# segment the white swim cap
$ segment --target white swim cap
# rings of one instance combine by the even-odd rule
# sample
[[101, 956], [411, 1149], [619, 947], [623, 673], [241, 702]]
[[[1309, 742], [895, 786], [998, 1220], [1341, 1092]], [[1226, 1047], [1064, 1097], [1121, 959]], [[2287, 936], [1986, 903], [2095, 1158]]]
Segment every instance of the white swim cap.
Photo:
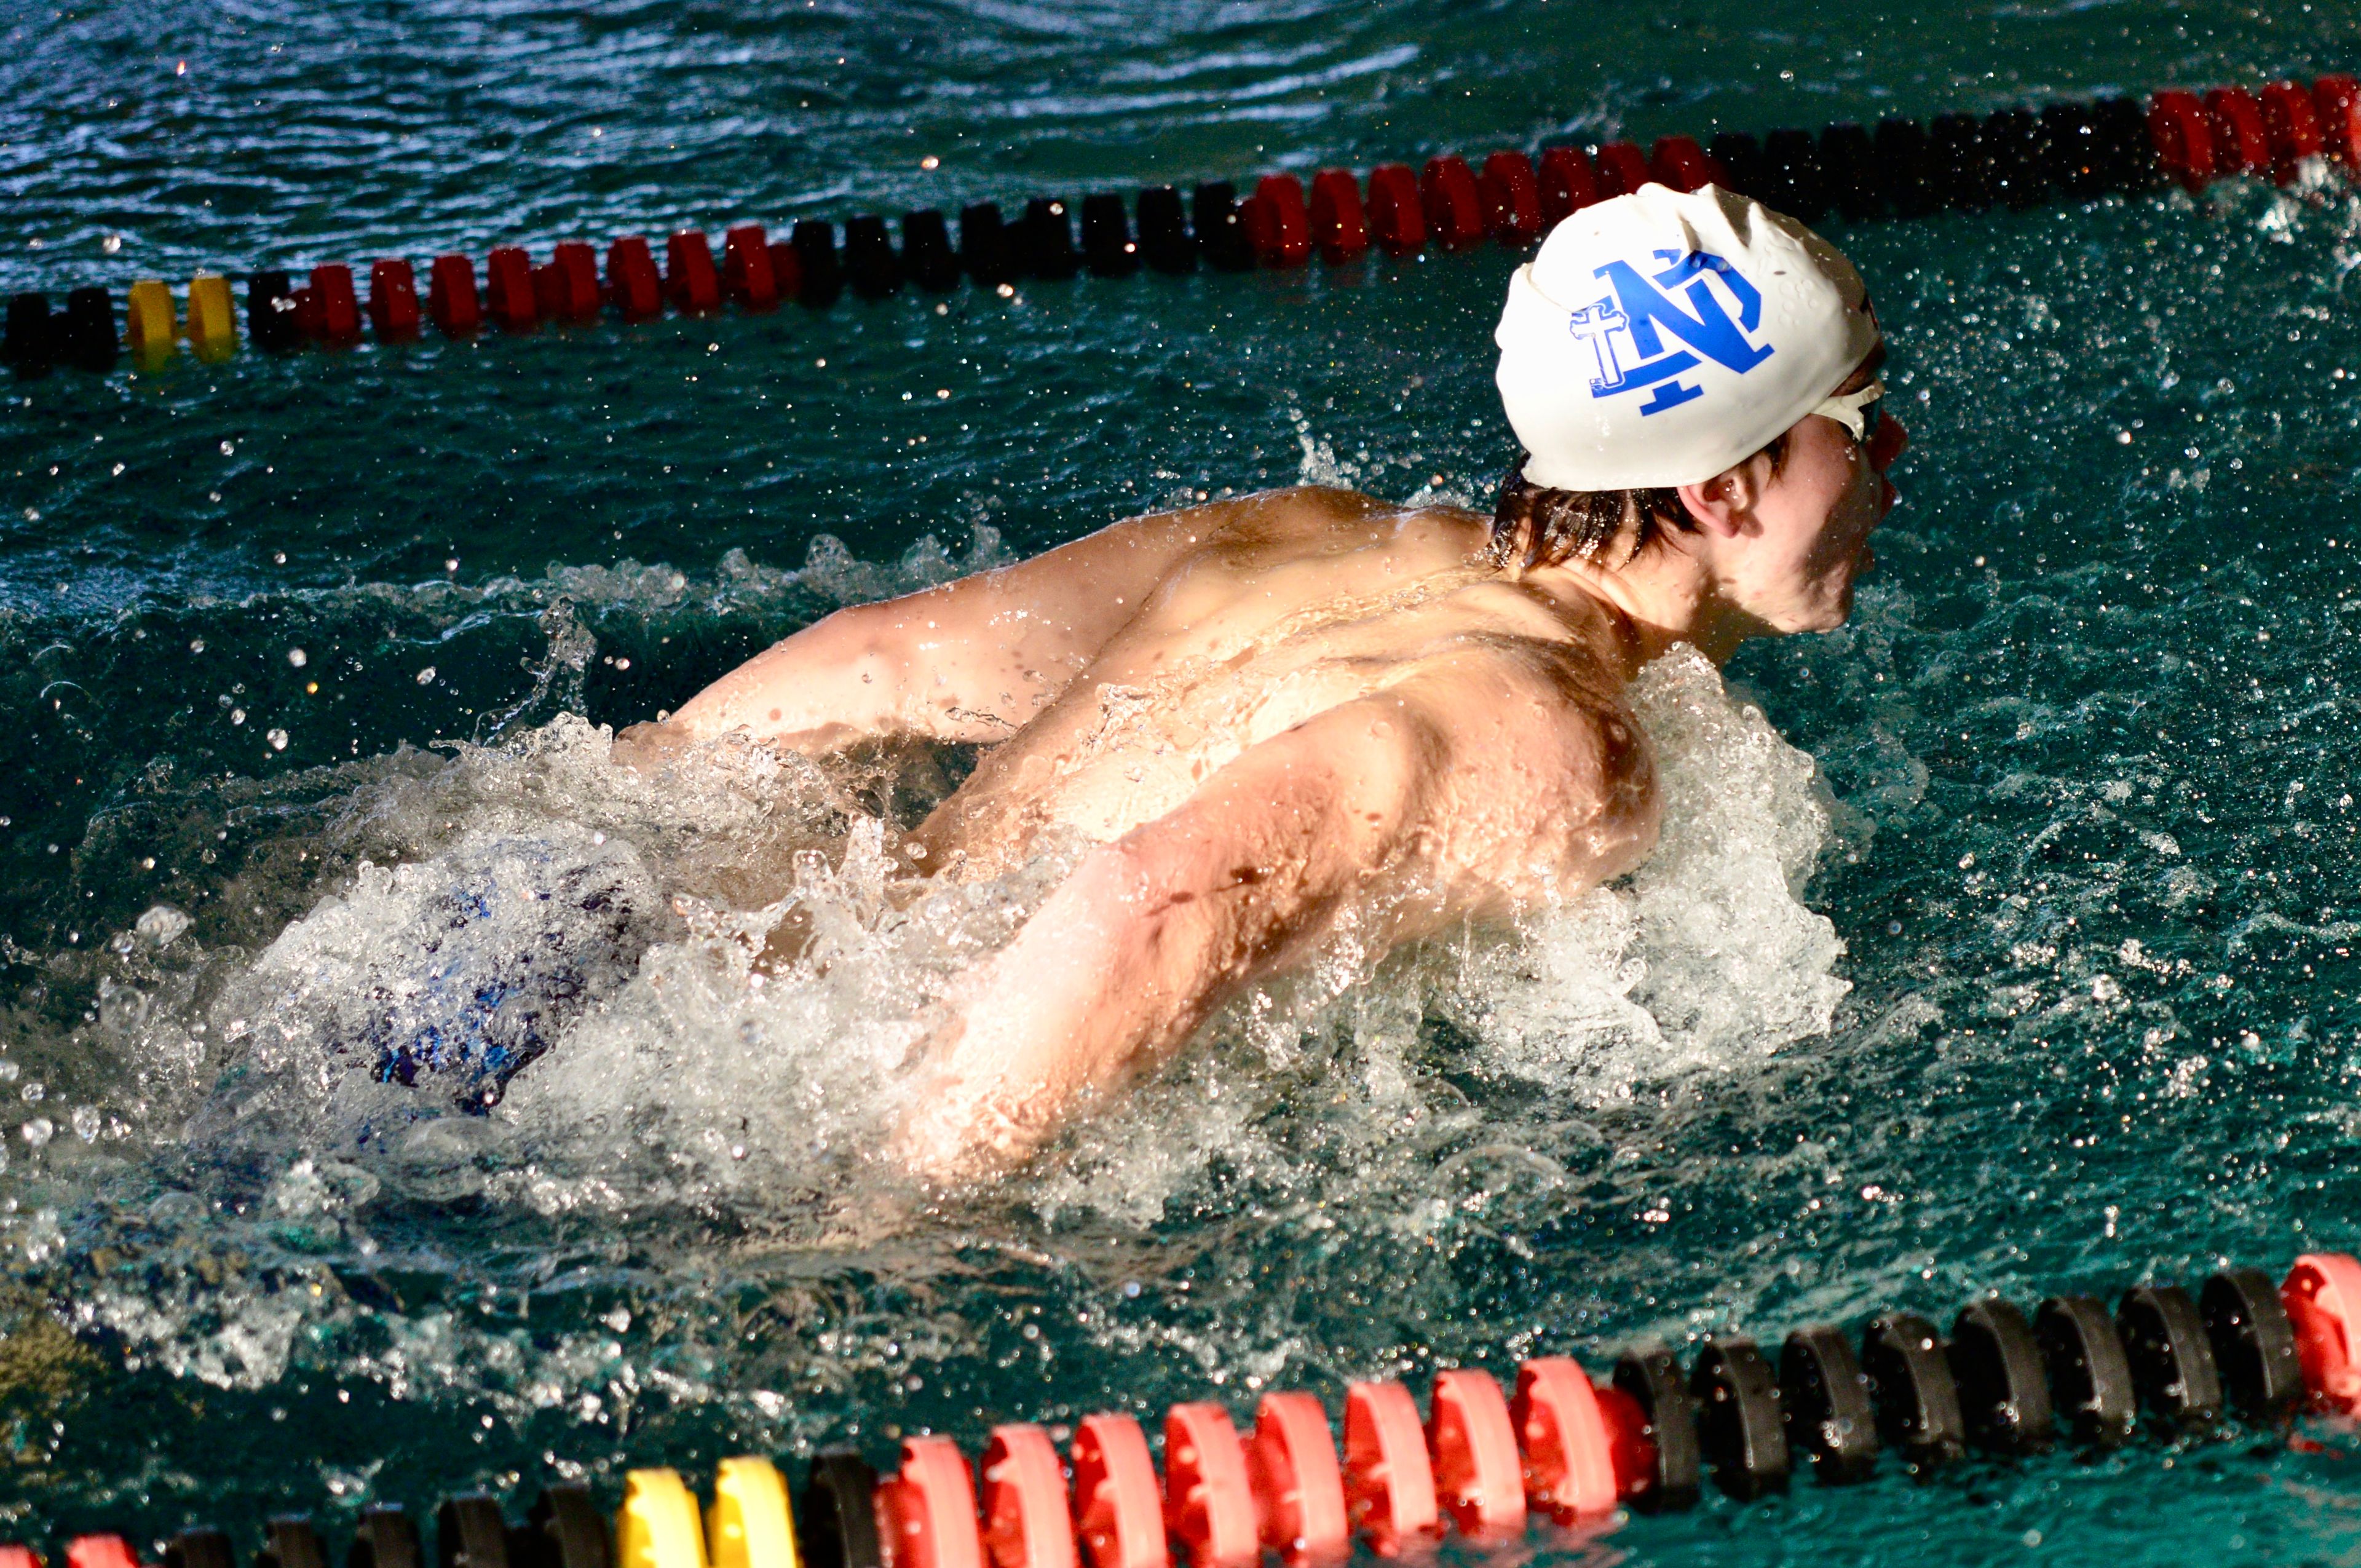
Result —
[[1591, 491], [1700, 483], [1737, 465], [1795, 425], [1866, 359], [1879, 339], [1861, 280], [1848, 259], [1806, 227], [1745, 197], [1710, 185], [1686, 194], [1653, 183], [1573, 214], [1553, 229], [1532, 261], [1516, 272], [1495, 337], [1501, 353], [1496, 377], [1508, 419], [1528, 454], [1523, 477], [1537, 487]]

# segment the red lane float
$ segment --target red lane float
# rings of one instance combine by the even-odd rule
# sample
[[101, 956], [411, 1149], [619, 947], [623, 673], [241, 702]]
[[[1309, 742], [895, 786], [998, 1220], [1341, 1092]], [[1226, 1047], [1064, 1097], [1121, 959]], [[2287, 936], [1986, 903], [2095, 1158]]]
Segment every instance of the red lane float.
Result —
[[1433, 1472], [1414, 1400], [1402, 1384], [1390, 1382], [1351, 1384], [1346, 1400], [1345, 1486], [1349, 1520], [1378, 1556], [1394, 1556], [1441, 1531]]
[[706, 234], [697, 230], [683, 230], [669, 236], [666, 253], [665, 294], [681, 313], [693, 316], [711, 314], [720, 308], [720, 284]]
[[1545, 227], [1553, 226], [1566, 216], [1603, 198], [1596, 168], [1579, 148], [1559, 146], [1544, 148], [1538, 170], [1543, 218]]
[[1599, 1412], [1608, 1431], [1616, 1497], [1624, 1501], [1645, 1501], [1655, 1491], [1658, 1480], [1658, 1455], [1646, 1412], [1633, 1395], [1611, 1385], [1593, 1385]]
[[763, 226], [757, 225], [740, 225], [726, 232], [722, 267], [722, 287], [727, 297], [742, 311], [762, 312], [775, 308], [782, 298]]
[[372, 328], [381, 341], [403, 341], [418, 337], [422, 317], [412, 267], [406, 259], [388, 258], [377, 260], [371, 267], [368, 311]]
[[2270, 153], [2272, 173], [2276, 182], [2284, 185], [2294, 182], [2304, 161], [2323, 156], [2323, 137], [2312, 98], [2305, 89], [2290, 81], [2268, 83], [2260, 96], [2260, 106]]
[[580, 324], [596, 321], [601, 309], [596, 254], [588, 242], [567, 241], [555, 245], [549, 262], [534, 269], [536, 303], [543, 320]]
[[953, 1441], [938, 1435], [905, 1439], [901, 1470], [880, 1484], [874, 1495], [884, 1568], [985, 1568], [973, 1489], [965, 1460]]
[[361, 336], [361, 319], [351, 269], [343, 264], [327, 264], [313, 268], [307, 287], [299, 294], [299, 324], [312, 340], [332, 346], [348, 346], [358, 343]]
[[1620, 1495], [1613, 1448], [1596, 1387], [1579, 1365], [1567, 1357], [1543, 1357], [1521, 1365], [1510, 1418], [1522, 1450], [1524, 1484], [1528, 1500], [1563, 1526], [1611, 1514]]
[[0, 1568], [46, 1568], [41, 1557], [28, 1547], [15, 1543], [0, 1543]]
[[1427, 1434], [1439, 1502], [1463, 1535], [1479, 1539], [1498, 1539], [1521, 1532], [1526, 1523], [1526, 1503], [1521, 1455], [1508, 1404], [1495, 1380], [1481, 1371], [1461, 1368], [1437, 1373], [1431, 1395]]
[[1279, 1392], [1264, 1396], [1246, 1454], [1263, 1547], [1278, 1552], [1290, 1568], [1334, 1562], [1349, 1554], [1351, 1538], [1339, 1462], [1324, 1409], [1314, 1396], [1300, 1392]]
[[138, 1559], [125, 1538], [117, 1534], [92, 1534], [73, 1538], [67, 1543], [65, 1553], [67, 1568], [139, 1568]]
[[1165, 1519], [1167, 1533], [1194, 1568], [1256, 1568], [1260, 1539], [1243, 1445], [1224, 1409], [1214, 1402], [1192, 1402], [1171, 1407], [1165, 1423]]
[[1620, 141], [1603, 145], [1597, 149], [1595, 159], [1602, 198], [1633, 193], [1653, 179], [1644, 153], [1634, 142]]
[[1311, 190], [1309, 218], [1310, 236], [1328, 264], [1340, 264], [1361, 255], [1367, 247], [1370, 236], [1367, 218], [1356, 180], [1349, 170], [1332, 169], [1317, 172]]
[[983, 1543], [993, 1568], [1076, 1568], [1078, 1560], [1064, 1475], [1053, 1443], [1045, 1431], [1034, 1424], [1006, 1424], [993, 1428], [983, 1467]]
[[2252, 93], [2240, 87], [2211, 89], [2204, 96], [2204, 105], [2213, 128], [2216, 171], [2223, 174], [2266, 173], [2270, 169], [2270, 148], [2260, 105]]
[[1728, 184], [1727, 177], [1705, 149], [1692, 137], [1686, 136], [1666, 136], [1656, 140], [1648, 164], [1655, 181], [1681, 192], [1692, 192], [1708, 184]]
[[1367, 211], [1372, 237], [1387, 254], [1397, 257], [1413, 254], [1425, 243], [1426, 228], [1417, 176], [1407, 165], [1390, 164], [1375, 167], [1369, 175]]
[[564, 280], [554, 261], [531, 268], [531, 276], [537, 318], [545, 321], [561, 321], [564, 300]]
[[1162, 1512], [1162, 1493], [1144, 1432], [1136, 1420], [1126, 1415], [1101, 1414], [1082, 1420], [1071, 1443], [1072, 1515], [1078, 1541], [1092, 1568], [1167, 1568], [1170, 1555]]
[[486, 310], [490, 319], [501, 328], [513, 332], [530, 331], [539, 321], [539, 313], [529, 255], [522, 247], [496, 247], [487, 258]]
[[1248, 224], [1249, 241], [1261, 266], [1275, 268], [1292, 268], [1305, 265], [1312, 249], [1310, 223], [1303, 187], [1294, 174], [1264, 175], [1249, 203]]
[[2169, 89], [2152, 95], [2148, 116], [2149, 134], [2163, 172], [2193, 192], [2207, 185], [2216, 173], [2213, 129], [2202, 101], [2193, 93]]
[[1538, 241], [1545, 230], [1539, 177], [1531, 159], [1521, 152], [1503, 150], [1488, 156], [1477, 181], [1489, 233], [1505, 248], [1521, 248]]
[[430, 267], [428, 316], [445, 335], [456, 338], [478, 332], [482, 323], [481, 308], [472, 260], [464, 255], [451, 254], [435, 258]]
[[2326, 155], [2345, 166], [2349, 172], [2361, 163], [2361, 81], [2348, 75], [2326, 75], [2316, 80], [2312, 92]]
[[2281, 1299], [2294, 1330], [2304, 1385], [2314, 1408], [2341, 1415], [2361, 1414], [2361, 1262], [2343, 1254], [2307, 1254], [2298, 1257], [2281, 1287]]
[[607, 254], [605, 291], [608, 302], [625, 321], [643, 320], [662, 313], [662, 286], [647, 240], [642, 236], [628, 236], [611, 242]]
[[1481, 242], [1487, 231], [1484, 206], [1474, 173], [1464, 159], [1454, 154], [1429, 159], [1421, 178], [1421, 194], [1428, 230], [1447, 250], [1466, 249]]

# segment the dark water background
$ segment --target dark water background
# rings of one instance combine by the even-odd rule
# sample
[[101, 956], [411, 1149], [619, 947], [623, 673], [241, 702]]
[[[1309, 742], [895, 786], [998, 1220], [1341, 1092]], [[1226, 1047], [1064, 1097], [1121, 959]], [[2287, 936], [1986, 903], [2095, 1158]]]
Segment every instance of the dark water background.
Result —
[[[1980, 1289], [2112, 1288], [2356, 1242], [2356, 706], [2347, 692], [2361, 337], [2349, 313], [2361, 203], [2335, 184], [2298, 197], [2257, 188], [1830, 231], [1872, 280], [1917, 444], [1852, 629], [1744, 654], [1730, 672], [1826, 770], [1848, 828], [1811, 895], [1848, 944], [1837, 1031], [1740, 1071], [1677, 1081], [1579, 1120], [1541, 1182], [1484, 1134], [1548, 1110], [1433, 1069], [1468, 1121], [1428, 1169], [1368, 1188], [1218, 1165], [1136, 1221], [983, 1202], [878, 1240], [774, 1245], [727, 1208], [619, 1224], [523, 1216], [484, 1200], [357, 1201], [336, 1224], [257, 1224], [141, 1111], [122, 1062], [87, 1045], [111, 973], [97, 949], [160, 902], [215, 948], [260, 946], [351, 869], [289, 863], [348, 809], [365, 760], [585, 712], [598, 723], [642, 718], [832, 604], [954, 569], [982, 522], [1022, 554], [1180, 494], [1295, 480], [1301, 422], [1378, 491], [1483, 494], [1510, 453], [1489, 385], [1488, 328], [1511, 259], [1497, 251], [1295, 274], [1093, 282], [774, 314], [32, 381], [0, 391], [0, 1006], [31, 1102], [11, 1114], [0, 1500], [24, 1534], [119, 1523], [136, 1535], [490, 1485], [525, 1499], [553, 1464], [683, 1464], [934, 1426], [973, 1442], [989, 1421], [1308, 1382], [1554, 1348], [1593, 1356], [1635, 1336], [1949, 1309]], [[0, 18], [0, 291], [553, 239], [1215, 176], [1576, 138], [1808, 125], [2361, 65], [2361, 19], [2331, 6], [1948, 5], [1909, 16], [1835, 4], [1778, 16], [1744, 5], [12, 5]], [[2341, 1562], [2361, 1552], [2361, 1450], [2324, 1427], [2316, 1453], [2266, 1442], [1999, 1468], [1633, 1524], [1612, 1543], [1639, 1562]], [[82, 1310], [104, 1288], [157, 1307], [147, 1335]], [[597, 647], [577, 672], [553, 654], [557, 601]], [[1405, 1192], [1435, 1207], [1414, 1236], [1399, 1225]]]

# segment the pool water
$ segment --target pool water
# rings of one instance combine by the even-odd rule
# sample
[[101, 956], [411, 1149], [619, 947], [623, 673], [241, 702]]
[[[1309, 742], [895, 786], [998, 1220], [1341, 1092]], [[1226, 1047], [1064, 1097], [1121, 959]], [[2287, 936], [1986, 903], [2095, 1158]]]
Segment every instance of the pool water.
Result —
[[[2361, 1078], [2352, 648], [2361, 198], [2335, 181], [1828, 229], [1872, 281], [1915, 444], [1850, 628], [1743, 652], [1727, 675], [1668, 660], [1639, 694], [1671, 791], [1665, 849], [1631, 884], [1496, 933], [1270, 986], [1218, 1021], [1170, 1072], [1000, 1190], [928, 1201], [873, 1159], [924, 1007], [1055, 881], [1054, 861], [965, 896], [894, 886], [883, 848], [971, 759], [883, 752], [822, 769], [725, 753], [658, 791], [610, 774], [595, 729], [643, 718], [829, 609], [1015, 558], [1149, 506], [1308, 478], [1483, 505], [1511, 452], [1490, 386], [1489, 329], [1512, 258], [1496, 250], [1301, 272], [1067, 283], [738, 317], [21, 381], [0, 391], [0, 987], [7, 1167], [0, 1175], [0, 1511], [12, 1535], [320, 1518], [485, 1486], [522, 1504], [546, 1478], [769, 1453], [1042, 1420], [1345, 1381], [1695, 1335], [2094, 1289], [2354, 1245]], [[1907, 22], [1852, 5], [1771, 27], [1756, 8], [1345, 5], [311, 7], [258, 4], [16, 9], [0, 70], [0, 291], [761, 221], [1584, 138], [1806, 124], [2352, 68], [2361, 26], [2327, 7], [1945, 5]], [[2361, 1443], [2317, 1420], [2304, 1436], [1993, 1466], [1631, 1522], [1603, 1544], [1534, 1534], [1547, 1563], [2334, 1562], [2361, 1551]], [[531, 1055], [486, 1115], [439, 1076], [376, 1084], [378, 1053], [432, 1029]], [[522, 1033], [498, 1018], [509, 956], [544, 941], [572, 998]], [[756, 987], [752, 955], [772, 942], [803, 956]]]

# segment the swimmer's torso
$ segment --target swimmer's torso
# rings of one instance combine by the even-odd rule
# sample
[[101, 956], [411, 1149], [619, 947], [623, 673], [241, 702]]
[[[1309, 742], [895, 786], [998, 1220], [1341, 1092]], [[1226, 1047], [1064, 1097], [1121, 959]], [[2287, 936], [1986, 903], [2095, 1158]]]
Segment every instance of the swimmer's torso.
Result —
[[1032, 716], [987, 751], [971, 778], [928, 818], [908, 849], [925, 868], [969, 878], [995, 875], [1061, 840], [1109, 841], [1171, 810], [1244, 750], [1332, 707], [1382, 691], [1433, 659], [1483, 643], [1510, 655], [1591, 667], [1602, 690], [1620, 685], [1601, 665], [1613, 660], [1601, 617], [1596, 629], [1575, 626], [1479, 561], [1488, 532], [1484, 519], [1455, 509], [1400, 510], [1333, 492], [1282, 508], [1266, 508], [1217, 528], [1180, 554], [1109, 641]]

